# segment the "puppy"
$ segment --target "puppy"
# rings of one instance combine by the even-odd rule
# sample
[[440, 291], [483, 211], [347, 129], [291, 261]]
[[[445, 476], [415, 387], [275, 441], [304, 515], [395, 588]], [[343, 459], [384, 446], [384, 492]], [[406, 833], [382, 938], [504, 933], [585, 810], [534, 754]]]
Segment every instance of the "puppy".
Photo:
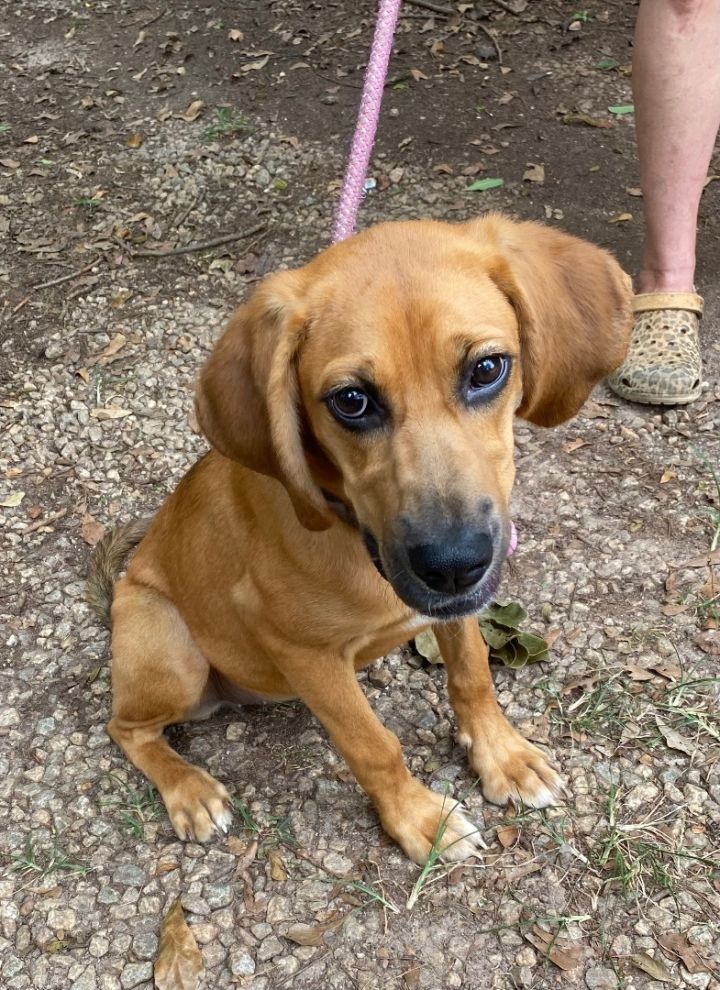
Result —
[[122, 555], [142, 534], [138, 527], [112, 534], [94, 559], [89, 596], [101, 613], [112, 603], [112, 737], [161, 794], [178, 836], [203, 841], [230, 822], [230, 798], [224, 786], [174, 752], [162, 735], [167, 725], [205, 716], [220, 705], [301, 698], [318, 718], [374, 803], [384, 828], [414, 861], [423, 864], [438, 836], [446, 859], [463, 860], [480, 845], [476, 829], [457, 806], [409, 775], [398, 739], [377, 720], [355, 678], [357, 670], [432, 625], [444, 659], [459, 736], [488, 801], [551, 805], [562, 785], [543, 755], [508, 724], [494, 697], [485, 644], [474, 617], [494, 595], [511, 536], [508, 502], [513, 482], [513, 416], [552, 427], [576, 414], [592, 387], [623, 360], [631, 322], [629, 280], [607, 252], [554, 230], [493, 215], [459, 225], [426, 221], [381, 224], [328, 249], [302, 268], [269, 276], [233, 317], [201, 373], [196, 402], [199, 422], [214, 449], [193, 466], [156, 515], [122, 579], [111, 589]]

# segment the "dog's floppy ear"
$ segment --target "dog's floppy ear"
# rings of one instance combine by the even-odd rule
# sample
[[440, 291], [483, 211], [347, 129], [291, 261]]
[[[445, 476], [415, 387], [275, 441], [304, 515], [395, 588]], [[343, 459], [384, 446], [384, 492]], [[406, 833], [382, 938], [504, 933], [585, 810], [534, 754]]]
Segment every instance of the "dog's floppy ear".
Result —
[[576, 415], [595, 384], [618, 367], [625, 355], [632, 323], [631, 305], [632, 293], [631, 280], [608, 252], [567, 234], [531, 222], [517, 223], [493, 215], [468, 224], [471, 233], [495, 252], [488, 274], [514, 305], [519, 323], [523, 396], [517, 415], [543, 426], [553, 426]]
[[334, 518], [310, 471], [303, 447], [296, 364], [305, 329], [302, 302], [302, 275], [292, 270], [268, 277], [244, 306], [237, 310], [202, 370], [196, 394], [196, 412], [201, 428], [214, 447], [224, 455], [253, 470], [278, 479], [288, 491], [298, 518], [305, 527], [312, 530], [328, 529]]

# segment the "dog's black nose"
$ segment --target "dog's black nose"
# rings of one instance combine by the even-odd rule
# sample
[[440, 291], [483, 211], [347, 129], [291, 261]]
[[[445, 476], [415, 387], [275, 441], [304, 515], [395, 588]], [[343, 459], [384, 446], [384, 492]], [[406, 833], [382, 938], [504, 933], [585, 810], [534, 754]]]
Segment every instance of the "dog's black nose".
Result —
[[414, 573], [432, 590], [449, 594], [457, 594], [468, 590], [480, 580], [487, 570], [493, 559], [493, 545], [490, 536], [485, 533], [477, 533], [457, 543], [432, 543], [415, 546], [408, 550], [409, 562]]

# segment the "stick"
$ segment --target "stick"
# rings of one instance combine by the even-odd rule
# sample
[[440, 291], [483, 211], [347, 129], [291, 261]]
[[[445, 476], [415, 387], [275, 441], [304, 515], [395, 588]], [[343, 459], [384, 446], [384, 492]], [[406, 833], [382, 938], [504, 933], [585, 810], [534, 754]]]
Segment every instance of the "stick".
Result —
[[131, 251], [131, 257], [142, 257], [159, 258], [180, 255], [204, 250], [254, 236], [266, 229], [266, 224], [259, 224], [252, 228], [235, 234], [223, 236], [205, 241], [170, 249], [158, 251]]
[[34, 290], [37, 291], [60, 284], [80, 276], [86, 273], [100, 261], [100, 258], [96, 258], [83, 268], [74, 272], [68, 274], [45, 282], [34, 286]]
[[479, 29], [490, 39], [496, 51], [499, 65], [503, 65], [503, 60], [502, 51], [494, 34], [487, 28], [481, 24], [478, 24]]
[[442, 6], [442, 5], [434, 3], [429, 0], [405, 0], [405, 2], [411, 5], [437, 13], [452, 16], [459, 13], [451, 7]]

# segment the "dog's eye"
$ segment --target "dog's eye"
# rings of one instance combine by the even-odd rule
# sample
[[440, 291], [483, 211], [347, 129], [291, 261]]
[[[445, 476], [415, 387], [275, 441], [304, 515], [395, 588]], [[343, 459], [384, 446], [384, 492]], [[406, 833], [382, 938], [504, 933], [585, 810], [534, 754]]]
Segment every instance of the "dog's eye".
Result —
[[351, 386], [339, 390], [330, 396], [329, 403], [332, 412], [340, 418], [346, 420], [358, 420], [367, 413], [370, 406], [370, 400], [367, 394], [357, 387]]
[[484, 356], [475, 363], [470, 376], [469, 385], [472, 390], [483, 390], [497, 383], [505, 375], [508, 365], [507, 359], [503, 355], [493, 354]]

